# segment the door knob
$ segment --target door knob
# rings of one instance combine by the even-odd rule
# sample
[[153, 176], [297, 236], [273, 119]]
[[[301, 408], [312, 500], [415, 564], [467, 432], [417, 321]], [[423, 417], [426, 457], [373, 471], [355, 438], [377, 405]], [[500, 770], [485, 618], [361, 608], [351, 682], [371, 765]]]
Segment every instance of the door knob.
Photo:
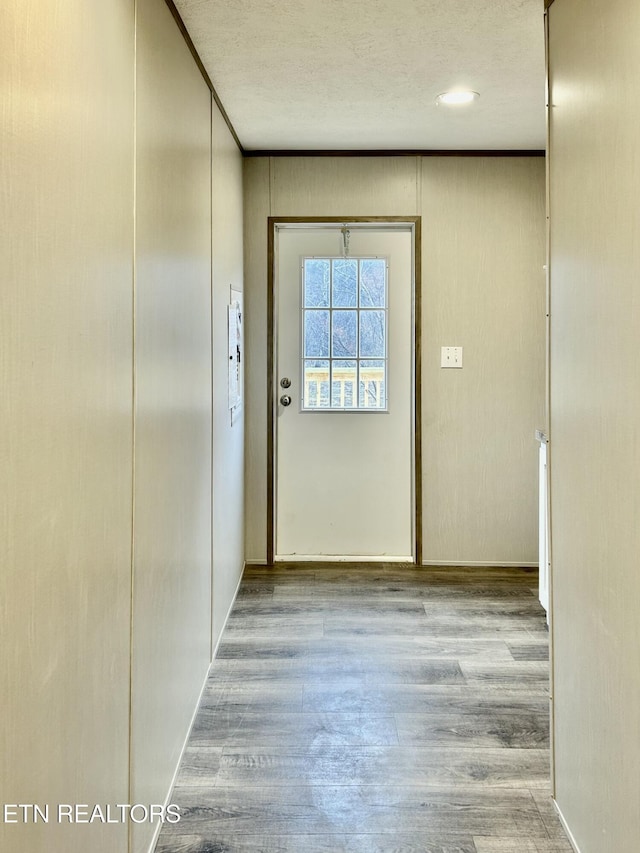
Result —
[[281, 396], [280, 401], [281, 404], [286, 407], [290, 405], [292, 401], [290, 396], [285, 394]]
[[290, 387], [291, 385], [291, 381], [289, 378], [285, 377], [281, 379], [280, 384], [282, 388], [286, 389]]

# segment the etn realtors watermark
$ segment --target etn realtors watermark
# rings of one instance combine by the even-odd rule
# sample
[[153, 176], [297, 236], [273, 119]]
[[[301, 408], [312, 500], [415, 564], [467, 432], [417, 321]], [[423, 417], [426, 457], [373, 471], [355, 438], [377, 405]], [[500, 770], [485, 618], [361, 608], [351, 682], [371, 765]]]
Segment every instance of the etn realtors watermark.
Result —
[[119, 824], [130, 821], [137, 824], [148, 823], [178, 823], [181, 818], [179, 806], [172, 804], [165, 806], [157, 804], [57, 804], [52, 806], [48, 804], [20, 804], [4, 804], [2, 809], [3, 823], [8, 824], [60, 823], [79, 824]]

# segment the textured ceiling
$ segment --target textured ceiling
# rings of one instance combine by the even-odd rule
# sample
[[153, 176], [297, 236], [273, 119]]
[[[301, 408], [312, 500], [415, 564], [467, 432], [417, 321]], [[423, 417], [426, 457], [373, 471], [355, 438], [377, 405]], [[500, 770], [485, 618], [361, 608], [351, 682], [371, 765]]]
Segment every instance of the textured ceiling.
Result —
[[[543, 0], [296, 0], [174, 0], [187, 29], [245, 150], [273, 149], [541, 149], [545, 146]], [[456, 86], [477, 91], [481, 97], [467, 108], [436, 106], [435, 96]]]

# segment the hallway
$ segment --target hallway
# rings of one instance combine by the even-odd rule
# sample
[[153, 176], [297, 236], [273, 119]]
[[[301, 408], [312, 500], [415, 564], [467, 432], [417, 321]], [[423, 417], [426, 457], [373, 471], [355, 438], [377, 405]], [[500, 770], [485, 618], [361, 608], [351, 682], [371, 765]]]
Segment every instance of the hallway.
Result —
[[232, 853], [242, 851], [392, 853], [569, 853], [571, 849], [550, 802], [548, 720], [548, 634], [536, 594], [537, 574], [531, 569], [418, 569], [379, 564], [364, 568], [351, 566], [274, 568], [248, 567], [210, 674], [171, 801], [182, 808], [181, 822], [163, 827], [156, 853]]

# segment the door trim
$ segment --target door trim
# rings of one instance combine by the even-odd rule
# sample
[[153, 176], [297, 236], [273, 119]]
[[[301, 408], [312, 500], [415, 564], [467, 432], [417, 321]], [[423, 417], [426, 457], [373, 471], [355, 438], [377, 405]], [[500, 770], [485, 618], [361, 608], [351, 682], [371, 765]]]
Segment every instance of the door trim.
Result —
[[[421, 270], [422, 247], [420, 216], [280, 217], [268, 217], [268, 232], [267, 355], [267, 422], [268, 426], [267, 447], [267, 565], [273, 566], [275, 561], [275, 511], [276, 477], [275, 460], [276, 438], [276, 338], [275, 319], [276, 297], [276, 230], [278, 225], [350, 225], [374, 224], [379, 226], [405, 224], [412, 228], [413, 236], [413, 258], [414, 280], [413, 307], [413, 375], [412, 426], [414, 441], [413, 453], [414, 461], [413, 484], [414, 564], [422, 565], [422, 538], [422, 369], [421, 329], [422, 325]], [[277, 566], [287, 565], [282, 561], [277, 561]]]

